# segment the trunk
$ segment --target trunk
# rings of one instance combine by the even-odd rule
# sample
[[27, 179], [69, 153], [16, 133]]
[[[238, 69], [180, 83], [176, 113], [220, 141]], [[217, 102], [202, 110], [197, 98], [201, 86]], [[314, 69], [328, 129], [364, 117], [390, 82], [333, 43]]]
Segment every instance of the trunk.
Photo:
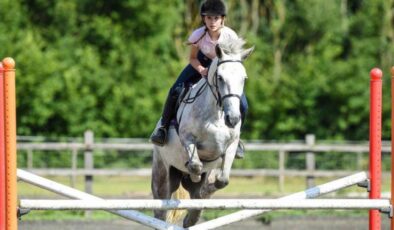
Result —
[[273, 77], [275, 82], [279, 82], [281, 73], [282, 69], [281, 67], [282, 65], [282, 57], [283, 51], [286, 45], [286, 42], [282, 39], [281, 35], [282, 31], [282, 28], [286, 20], [286, 8], [284, 2], [285, 1], [280, 0], [275, 2], [274, 9], [275, 10], [277, 15], [278, 15], [277, 18], [273, 19], [272, 28], [274, 40], [273, 42], [274, 46], [274, 58]]
[[251, 12], [251, 23], [252, 21], [251, 30], [252, 34], [257, 35], [259, 27], [259, 20], [260, 22], [259, 15], [259, 9], [260, 7], [259, 0], [254, 0], [252, 1]]
[[381, 49], [382, 51], [380, 55], [380, 62], [382, 66], [383, 69], [390, 69], [394, 61], [394, 26], [394, 13], [393, 15], [394, 0], [387, 0], [389, 1], [384, 1], [384, 5], [383, 9], [385, 9], [385, 12], [383, 12], [381, 32], [380, 38], [382, 46]]

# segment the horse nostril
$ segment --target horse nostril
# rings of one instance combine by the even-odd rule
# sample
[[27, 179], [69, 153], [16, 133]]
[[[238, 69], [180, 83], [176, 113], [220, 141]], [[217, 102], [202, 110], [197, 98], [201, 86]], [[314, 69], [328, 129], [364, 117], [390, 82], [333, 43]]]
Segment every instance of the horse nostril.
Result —
[[225, 124], [230, 127], [233, 127], [231, 121], [230, 116], [229, 115], [225, 115]]
[[239, 116], [235, 116], [233, 117], [229, 115], [225, 115], [225, 123], [228, 127], [233, 128], [234, 128], [239, 121], [240, 120]]

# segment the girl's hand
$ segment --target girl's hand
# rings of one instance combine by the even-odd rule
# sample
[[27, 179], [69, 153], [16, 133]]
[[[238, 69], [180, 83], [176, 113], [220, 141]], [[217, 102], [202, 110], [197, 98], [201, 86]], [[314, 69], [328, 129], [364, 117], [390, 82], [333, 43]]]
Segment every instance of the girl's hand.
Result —
[[208, 74], [208, 68], [205, 68], [203, 67], [199, 69], [199, 73], [203, 76], [206, 77]]

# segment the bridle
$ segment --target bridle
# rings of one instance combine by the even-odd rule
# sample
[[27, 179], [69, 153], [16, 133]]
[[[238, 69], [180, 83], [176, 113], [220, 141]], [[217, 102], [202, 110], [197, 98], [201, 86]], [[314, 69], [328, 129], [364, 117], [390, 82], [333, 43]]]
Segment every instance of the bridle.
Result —
[[[223, 106], [222, 105], [223, 100], [229, 97], [235, 97], [241, 100], [241, 95], [235, 94], [230, 93], [222, 96], [220, 93], [218, 83], [218, 73], [217, 75], [218, 68], [221, 64], [237, 62], [242, 64], [243, 62], [240, 60], [225, 60], [221, 61], [219, 60], [216, 66], [216, 69], [213, 78], [213, 82], [211, 85], [208, 80], [209, 76], [207, 78], [207, 83], [210, 89], [216, 100], [219, 107]], [[216, 91], [216, 95], [215, 93]]]

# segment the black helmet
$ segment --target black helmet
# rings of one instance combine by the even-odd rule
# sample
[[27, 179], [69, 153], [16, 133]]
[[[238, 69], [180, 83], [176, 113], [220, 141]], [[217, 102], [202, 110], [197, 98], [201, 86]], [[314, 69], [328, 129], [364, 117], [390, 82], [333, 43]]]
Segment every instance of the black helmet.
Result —
[[221, 0], [206, 0], [201, 6], [200, 11], [200, 15], [203, 16], [218, 16], [216, 15], [226, 16], [226, 7], [223, 1]]

